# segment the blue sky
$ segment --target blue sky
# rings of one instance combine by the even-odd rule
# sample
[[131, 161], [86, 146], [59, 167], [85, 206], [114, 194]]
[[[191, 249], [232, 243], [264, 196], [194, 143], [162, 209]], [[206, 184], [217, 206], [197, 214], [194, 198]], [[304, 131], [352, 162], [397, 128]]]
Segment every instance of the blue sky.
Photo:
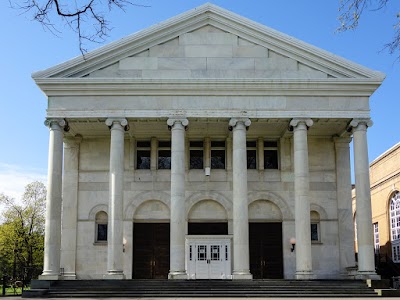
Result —
[[[45, 119], [47, 100], [31, 78], [31, 72], [42, 70], [80, 55], [76, 36], [66, 28], [61, 37], [56, 37], [31, 20], [31, 16], [9, 8], [8, 1], [2, 0], [0, 4], [1, 34], [2, 43], [0, 64], [3, 70], [0, 74], [2, 127], [0, 125], [0, 191], [17, 198], [27, 183], [36, 180], [46, 181], [48, 145], [48, 130], [43, 124]], [[278, 1], [262, 0], [234, 1], [230, 0], [216, 0], [212, 3], [260, 23], [365, 66], [386, 73], [387, 77], [382, 85], [371, 98], [371, 113], [374, 124], [368, 131], [370, 161], [400, 141], [400, 132], [397, 120], [400, 109], [399, 84], [400, 62], [393, 56], [382, 50], [385, 43], [391, 40], [396, 13], [400, 8], [397, 1], [391, 1], [389, 6], [383, 10], [375, 12], [367, 12], [362, 18], [358, 30], [342, 33], [336, 33], [339, 1], [297, 0], [282, 0]], [[112, 30], [105, 44], [116, 40], [203, 4], [206, 1], [194, 0], [177, 1], [155, 0], [136, 0], [140, 4], [151, 5], [147, 8], [137, 7], [129, 7], [126, 12], [115, 10], [110, 15]], [[91, 45], [88, 50], [97, 48], [102, 45]]]

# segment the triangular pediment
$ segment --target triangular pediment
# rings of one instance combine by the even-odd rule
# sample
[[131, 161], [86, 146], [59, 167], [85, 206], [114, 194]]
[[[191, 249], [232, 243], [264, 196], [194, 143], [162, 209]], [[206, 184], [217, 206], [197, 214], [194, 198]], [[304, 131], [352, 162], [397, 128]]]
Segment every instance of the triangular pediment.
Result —
[[339, 57], [216, 6], [208, 3], [137, 33], [88, 53], [83, 57], [76, 58], [54, 67], [33, 74], [34, 79], [55, 78], [118, 78], [151, 79], [252, 79], [325, 79], [336, 78], [369, 79], [382, 80], [384, 75]]

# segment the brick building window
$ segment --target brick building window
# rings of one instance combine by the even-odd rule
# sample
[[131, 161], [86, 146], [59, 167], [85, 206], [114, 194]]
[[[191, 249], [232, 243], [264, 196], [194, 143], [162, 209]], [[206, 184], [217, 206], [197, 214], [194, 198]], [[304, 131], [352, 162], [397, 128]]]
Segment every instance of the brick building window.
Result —
[[392, 256], [394, 262], [399, 263], [400, 261], [400, 255], [399, 251], [400, 247], [400, 194], [398, 191], [393, 194], [391, 199], [390, 202], [390, 228], [391, 232], [392, 254], [393, 258]]

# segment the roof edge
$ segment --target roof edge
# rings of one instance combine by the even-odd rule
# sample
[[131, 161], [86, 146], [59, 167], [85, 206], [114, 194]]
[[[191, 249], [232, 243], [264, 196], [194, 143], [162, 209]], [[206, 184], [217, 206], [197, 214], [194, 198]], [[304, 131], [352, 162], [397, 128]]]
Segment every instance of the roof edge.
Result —
[[400, 142], [399, 142], [381, 154], [370, 163], [370, 167], [372, 167], [372, 166], [380, 161], [385, 157], [396, 151], [399, 147], [400, 149]]

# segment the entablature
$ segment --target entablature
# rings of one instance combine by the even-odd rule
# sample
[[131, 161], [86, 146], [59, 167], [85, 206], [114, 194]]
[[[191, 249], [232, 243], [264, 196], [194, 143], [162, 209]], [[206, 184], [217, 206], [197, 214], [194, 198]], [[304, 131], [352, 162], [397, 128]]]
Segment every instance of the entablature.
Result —
[[337, 79], [333, 78], [325, 79], [193, 79], [175, 79], [165, 80], [159, 79], [149, 80], [126, 78], [39, 78], [34, 80], [47, 96], [132, 96], [136, 95], [145, 96], [160, 96], [164, 95], [185, 96], [215, 96], [219, 95], [244, 96], [263, 96], [267, 95], [276, 96], [364, 96], [369, 97], [380, 85], [382, 81], [375, 79], [361, 78]]

